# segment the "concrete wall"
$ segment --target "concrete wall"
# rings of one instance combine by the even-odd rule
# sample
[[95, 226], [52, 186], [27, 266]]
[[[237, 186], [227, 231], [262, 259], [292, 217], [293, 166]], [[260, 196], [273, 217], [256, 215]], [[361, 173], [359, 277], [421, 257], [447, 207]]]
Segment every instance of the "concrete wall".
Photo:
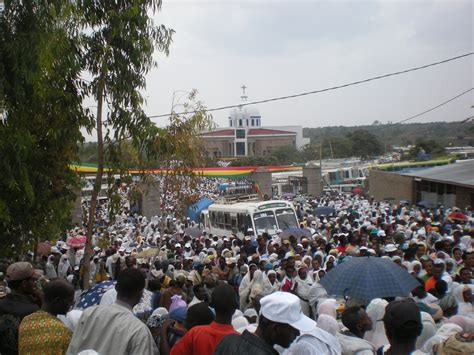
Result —
[[140, 188], [142, 192], [141, 211], [141, 215], [145, 216], [149, 219], [154, 216], [161, 215], [160, 194], [159, 183], [155, 182], [150, 183], [140, 183]]
[[303, 177], [307, 177], [307, 194], [311, 196], [318, 197], [320, 196], [322, 191], [321, 176], [321, 170], [319, 166], [312, 163], [308, 163], [303, 169]]
[[377, 202], [389, 198], [394, 198], [395, 200], [390, 202], [397, 203], [401, 200], [407, 200], [414, 201], [414, 182], [412, 177], [404, 176], [396, 173], [374, 170], [370, 170], [369, 175], [369, 194], [374, 197]]
[[260, 168], [256, 170], [250, 175], [250, 178], [253, 182], [258, 184], [260, 191], [260, 192], [262, 196], [266, 195], [270, 197], [272, 196], [272, 176], [271, 171], [261, 168]]

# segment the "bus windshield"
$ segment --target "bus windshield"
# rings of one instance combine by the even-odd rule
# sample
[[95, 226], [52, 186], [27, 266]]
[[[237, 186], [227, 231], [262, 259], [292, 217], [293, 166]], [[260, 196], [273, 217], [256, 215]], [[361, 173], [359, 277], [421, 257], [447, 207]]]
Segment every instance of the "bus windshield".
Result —
[[279, 229], [283, 230], [292, 227], [298, 227], [298, 224], [293, 210], [289, 208], [285, 209], [280, 209], [276, 210], [276, 218], [278, 222]]
[[277, 225], [275, 217], [273, 211], [264, 211], [266, 212], [255, 213], [254, 216], [254, 221], [257, 235], [258, 234], [262, 234], [260, 233], [266, 232], [270, 234], [275, 234], [277, 229]]

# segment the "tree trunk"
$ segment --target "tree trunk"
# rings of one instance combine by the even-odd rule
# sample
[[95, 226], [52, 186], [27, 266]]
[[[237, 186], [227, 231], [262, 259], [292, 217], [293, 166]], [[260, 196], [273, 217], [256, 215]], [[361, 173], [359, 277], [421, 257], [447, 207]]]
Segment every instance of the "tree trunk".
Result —
[[90, 262], [92, 254], [92, 239], [96, 208], [97, 206], [98, 196], [101, 190], [104, 165], [104, 149], [102, 127], [102, 117], [103, 97], [104, 87], [103, 82], [101, 82], [98, 90], [97, 99], [97, 116], [96, 118], [97, 122], [98, 156], [98, 167], [94, 187], [92, 192], [89, 210], [89, 217], [87, 225], [85, 252], [84, 255], [83, 272], [82, 289], [89, 289], [89, 282]]

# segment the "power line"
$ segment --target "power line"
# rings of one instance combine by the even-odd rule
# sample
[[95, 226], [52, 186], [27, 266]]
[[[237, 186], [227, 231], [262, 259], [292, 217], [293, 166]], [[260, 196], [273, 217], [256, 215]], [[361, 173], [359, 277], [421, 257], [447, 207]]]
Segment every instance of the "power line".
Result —
[[[210, 112], [246, 106], [251, 105], [283, 100], [305, 96], [316, 94], [348, 87], [393, 76], [399, 75], [424, 69], [446, 63], [466, 57], [473, 55], [474, 52], [470, 52], [465, 54], [443, 60], [425, 65], [377, 76], [362, 80], [356, 81], [349, 83], [317, 90], [284, 96], [277, 97], [256, 101], [248, 102], [232, 105], [222, 106], [205, 110], [206, 112]], [[162, 114], [158, 115], [150, 115], [149, 118], [158, 118], [170, 116], [172, 114]], [[190, 112], [185, 112], [175, 113], [179, 115], [184, 114], [196, 113], [198, 111], [192, 111]]]
[[399, 124], [413, 119], [423, 115], [436, 109], [443, 106], [456, 99], [474, 90], [474, 88], [471, 88], [457, 95], [452, 98], [437, 105], [433, 107], [415, 115], [409, 117], [405, 119], [392, 123], [395, 124]]

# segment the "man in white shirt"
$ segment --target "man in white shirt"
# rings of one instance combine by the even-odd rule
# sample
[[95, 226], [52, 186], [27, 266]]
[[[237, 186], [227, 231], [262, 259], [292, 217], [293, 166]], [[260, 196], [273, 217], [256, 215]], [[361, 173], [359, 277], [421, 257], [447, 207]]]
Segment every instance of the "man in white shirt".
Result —
[[145, 285], [145, 279], [141, 272], [134, 268], [125, 270], [120, 273], [115, 287], [117, 291], [117, 300], [112, 305], [101, 305], [89, 308], [84, 311], [81, 317], [66, 354], [77, 354], [84, 350], [93, 350], [101, 354], [159, 354], [158, 349], [150, 332], [146, 325], [133, 315], [132, 308], [140, 301]]
[[190, 303], [188, 304], [188, 308], [189, 308], [194, 305], [201, 302], [207, 302], [207, 296], [208, 296], [205, 285], [203, 284], [199, 284], [194, 286], [193, 285], [193, 289], [194, 297]]

